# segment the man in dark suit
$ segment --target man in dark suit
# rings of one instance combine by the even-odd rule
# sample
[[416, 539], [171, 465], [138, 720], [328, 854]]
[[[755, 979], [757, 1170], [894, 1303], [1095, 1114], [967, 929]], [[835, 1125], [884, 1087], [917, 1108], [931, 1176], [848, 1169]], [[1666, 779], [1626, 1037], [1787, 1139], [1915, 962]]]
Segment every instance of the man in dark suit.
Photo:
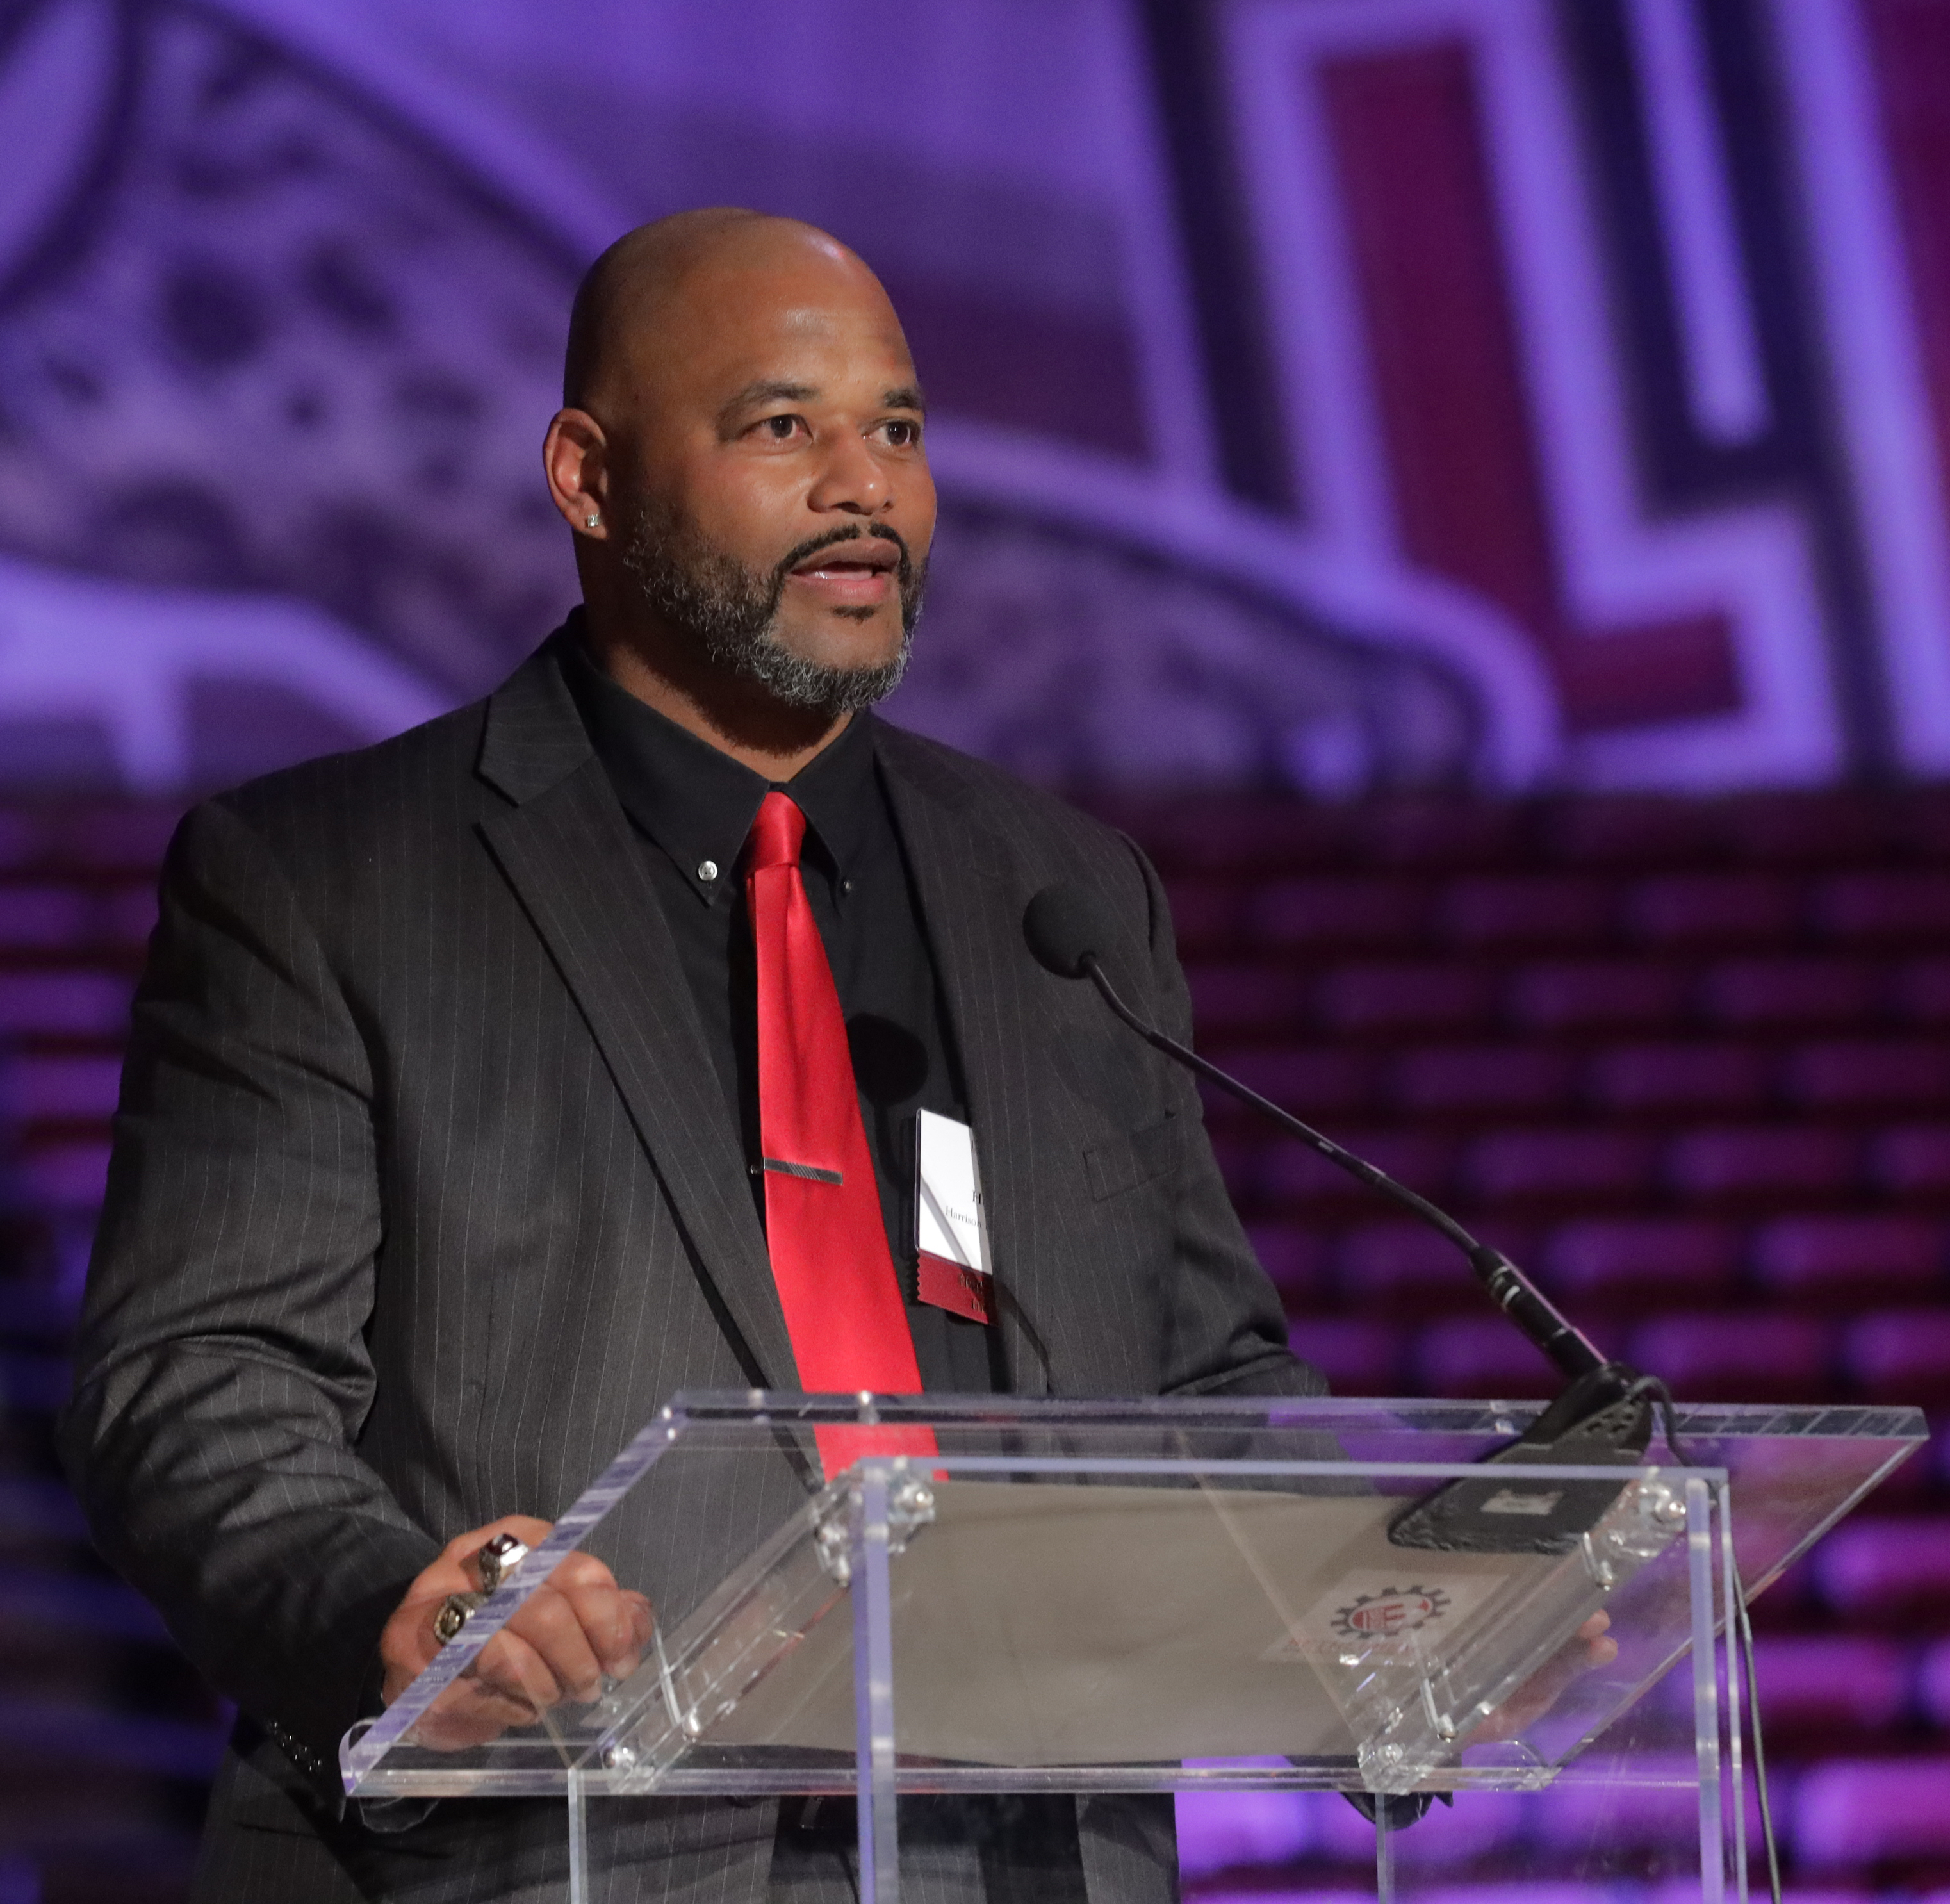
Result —
[[[1024, 902], [1055, 880], [1090, 888], [1120, 926], [1106, 964], [1141, 1010], [1188, 1036], [1189, 1007], [1157, 878], [1131, 843], [1071, 809], [864, 711], [897, 681], [916, 614], [935, 515], [920, 392], [895, 314], [867, 268], [827, 236], [790, 222], [713, 211], [634, 232], [598, 261], [578, 297], [547, 473], [575, 537], [584, 606], [488, 700], [364, 753], [313, 762], [199, 806], [173, 843], [136, 1022], [63, 1447], [98, 1539], [241, 1715], [213, 1798], [198, 1894], [208, 1899], [537, 1898], [560, 1894], [562, 1808], [537, 1801], [455, 1801], [393, 1831], [342, 1804], [335, 1771], [340, 1736], [434, 1656], [435, 1613], [496, 1528], [538, 1532], [674, 1390], [802, 1387], [808, 1340], [788, 1297], [755, 987], [768, 983], [739, 867], [783, 802], [852, 1057], [843, 1111], [872, 1165], [858, 1175], [905, 1363], [922, 1386], [1068, 1396], [1318, 1391], [1231, 1211], [1185, 1080], [1025, 954]], [[777, 1469], [654, 1531], [616, 1571], [580, 1557], [494, 1641], [502, 1679], [573, 1697], [634, 1664], [656, 1606], [679, 1615], [804, 1497], [803, 1473]], [[917, 1805], [903, 1815], [903, 1868], [930, 1899], [1165, 1899], [1176, 1892], [1168, 1800]], [[644, 1800], [600, 1806], [598, 1855], [617, 1899], [845, 1897], [845, 1840], [794, 1805]], [[989, 1317], [931, 1304], [914, 1282], [913, 1123], [921, 1109], [966, 1120], [978, 1147], [997, 1292]]]

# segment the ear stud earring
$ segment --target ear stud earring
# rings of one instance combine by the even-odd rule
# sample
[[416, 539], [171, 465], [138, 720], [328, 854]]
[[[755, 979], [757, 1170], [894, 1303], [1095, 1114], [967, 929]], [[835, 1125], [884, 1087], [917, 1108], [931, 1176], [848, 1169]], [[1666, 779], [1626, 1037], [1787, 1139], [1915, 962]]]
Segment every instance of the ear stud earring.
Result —
[[598, 525], [600, 519], [597, 514], [591, 513], [584, 518], [584, 525], [586, 528], [594, 529]]

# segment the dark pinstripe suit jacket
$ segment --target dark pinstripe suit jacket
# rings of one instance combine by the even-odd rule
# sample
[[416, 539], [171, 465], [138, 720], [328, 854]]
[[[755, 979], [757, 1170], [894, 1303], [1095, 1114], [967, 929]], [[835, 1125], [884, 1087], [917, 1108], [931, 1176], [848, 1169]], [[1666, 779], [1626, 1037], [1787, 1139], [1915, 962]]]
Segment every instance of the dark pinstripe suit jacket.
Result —
[[[444, 1539], [505, 1511], [555, 1516], [660, 1403], [679, 1388], [798, 1385], [732, 1123], [640, 850], [580, 723], [549, 644], [489, 699], [366, 752], [315, 762], [204, 804], [184, 821], [165, 865], [160, 921], [139, 993], [63, 1449], [99, 1542], [245, 1716], [218, 1789], [206, 1851], [209, 1896], [502, 1897], [547, 1881], [556, 1809], [456, 1804], [392, 1839], [334, 1816], [335, 1744], [356, 1713], [384, 1619]], [[1029, 1395], [1316, 1391], [1318, 1378], [1287, 1352], [1281, 1308], [1230, 1211], [1189, 1086], [1078, 986], [1051, 978], [1026, 956], [1019, 925], [1026, 899], [1058, 879], [1094, 887], [1121, 926], [1107, 962], [1139, 1008], [1185, 1036], [1189, 1005], [1156, 876], [1122, 837], [970, 759], [889, 728], [880, 753], [961, 1053], [982, 1151], [1010, 1382]], [[616, 1810], [614, 1856], [646, 1860], [631, 1896], [755, 1899], [764, 1895], [771, 1807], [649, 1803]], [[698, 1500], [634, 1561], [666, 1609], [681, 1611], [802, 1497], [785, 1463], [741, 1499]], [[1086, 1868], [1102, 1897], [1168, 1896], [1170, 1847], [1153, 1812], [1099, 1800], [1083, 1806]]]

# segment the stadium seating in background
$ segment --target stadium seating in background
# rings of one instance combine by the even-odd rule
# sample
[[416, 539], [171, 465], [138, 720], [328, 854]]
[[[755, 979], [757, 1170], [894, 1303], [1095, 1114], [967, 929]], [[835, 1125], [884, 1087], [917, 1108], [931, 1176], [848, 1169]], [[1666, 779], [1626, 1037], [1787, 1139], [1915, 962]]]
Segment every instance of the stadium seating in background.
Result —
[[103, 1179], [132, 987], [152, 920], [156, 871], [174, 815], [168, 812], [120, 808], [0, 813], [0, 1899], [60, 1904], [182, 1895], [207, 1782], [220, 1751], [227, 1715], [178, 1656], [152, 1610], [95, 1559], [75, 1505], [54, 1472], [51, 1417], [67, 1386], [66, 1353]]
[[[1702, 1400], [1950, 1403], [1950, 789], [1895, 795], [1787, 795], [1709, 802], [1591, 798], [1500, 805], [1426, 799], [1331, 809], [1271, 797], [1099, 802], [1153, 854], [1170, 891], [1204, 1052], [1459, 1214], [1537, 1274], [1598, 1339]], [[0, 812], [0, 1893], [71, 1901], [180, 1895], [197, 1808], [224, 1721], [139, 1602], [104, 1575], [53, 1471], [48, 1432], [104, 1164], [120, 1051], [170, 813], [130, 807]], [[1839, 1895], [1950, 1889], [1950, 1473], [1919, 1457], [1855, 1520], [1759, 1600], [1760, 1681], [1777, 1739], [1783, 1827], [1798, 1887]], [[1294, 1340], [1347, 1393], [1542, 1395], [1550, 1371], [1487, 1310], [1459, 1260], [1314, 1157], [1261, 1130], [1221, 1098], [1209, 1108], [1214, 1142], [1255, 1244], [1289, 1307]], [[1313, 1894], [1362, 1887], [1360, 1822], [1345, 1806], [1247, 1796], [1187, 1818], [1188, 1893]], [[1419, 1856], [1468, 1881], [1540, 1878], [1552, 1849], [1515, 1811], [1491, 1818], [1464, 1807], [1433, 1822]]]

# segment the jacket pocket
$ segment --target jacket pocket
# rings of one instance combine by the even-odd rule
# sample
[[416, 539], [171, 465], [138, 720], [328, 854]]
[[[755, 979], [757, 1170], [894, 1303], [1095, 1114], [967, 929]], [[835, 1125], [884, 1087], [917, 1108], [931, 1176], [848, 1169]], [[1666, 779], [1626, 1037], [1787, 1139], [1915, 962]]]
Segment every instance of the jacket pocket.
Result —
[[1086, 1173], [1094, 1198], [1101, 1201], [1122, 1193], [1168, 1172], [1178, 1162], [1183, 1141], [1181, 1119], [1170, 1113], [1161, 1121], [1127, 1135], [1117, 1136], [1086, 1148], [1084, 1154]]

